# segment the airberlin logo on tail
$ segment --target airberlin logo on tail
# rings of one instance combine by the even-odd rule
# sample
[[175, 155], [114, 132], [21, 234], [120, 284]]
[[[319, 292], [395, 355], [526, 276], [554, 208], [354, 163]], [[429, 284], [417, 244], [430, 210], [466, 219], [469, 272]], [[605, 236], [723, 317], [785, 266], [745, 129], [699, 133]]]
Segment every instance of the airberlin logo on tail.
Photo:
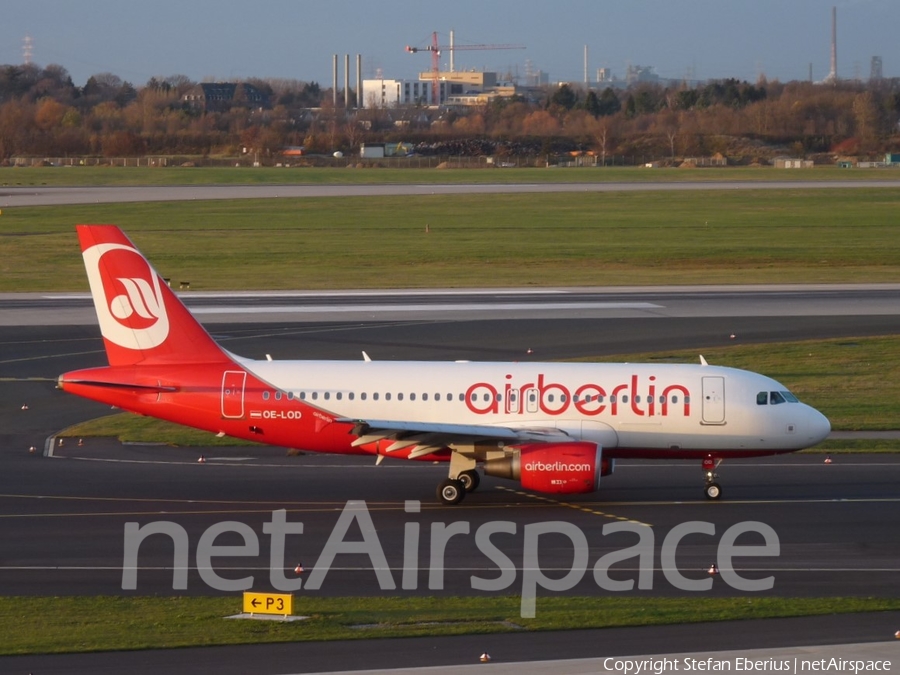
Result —
[[146, 279], [136, 278], [118, 278], [117, 280], [125, 289], [126, 295], [115, 296], [110, 304], [111, 313], [122, 322], [136, 314], [140, 318], [156, 322], [165, 310], [160, 298], [156, 297], [153, 289]]
[[140, 253], [131, 247], [122, 244], [104, 243], [85, 249], [83, 255], [102, 334], [108, 340], [121, 347], [136, 350], [153, 348], [163, 343], [169, 334], [169, 323], [158, 277]]

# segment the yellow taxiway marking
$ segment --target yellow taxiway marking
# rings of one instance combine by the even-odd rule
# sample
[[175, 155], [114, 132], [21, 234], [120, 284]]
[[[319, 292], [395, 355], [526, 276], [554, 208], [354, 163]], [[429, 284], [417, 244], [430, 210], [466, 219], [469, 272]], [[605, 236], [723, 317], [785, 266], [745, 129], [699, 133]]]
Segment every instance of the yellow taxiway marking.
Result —
[[565, 507], [614, 520], [622, 521], [649, 527], [653, 527], [650, 524], [592, 508], [588, 505], [584, 504], [576, 504], [562, 501], [542, 495], [528, 493], [523, 491], [503, 486], [496, 486], [497, 489], [513, 493], [521, 496], [559, 506]]

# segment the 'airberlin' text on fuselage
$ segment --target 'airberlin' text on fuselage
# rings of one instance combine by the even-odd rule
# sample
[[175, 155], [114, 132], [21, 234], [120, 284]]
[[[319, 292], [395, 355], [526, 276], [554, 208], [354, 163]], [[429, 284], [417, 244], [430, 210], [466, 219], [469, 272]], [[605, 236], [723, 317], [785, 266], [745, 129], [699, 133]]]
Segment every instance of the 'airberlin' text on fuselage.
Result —
[[646, 384], [639, 383], [639, 375], [632, 375], [628, 383], [619, 384], [608, 390], [599, 384], [591, 383], [581, 384], [573, 389], [560, 383], [546, 381], [544, 374], [538, 374], [535, 382], [529, 382], [516, 386], [512, 381], [512, 375], [507, 374], [505, 386], [499, 387], [487, 382], [476, 382], [466, 390], [465, 401], [470, 411], [478, 415], [499, 414], [521, 414], [541, 412], [550, 415], [561, 415], [573, 408], [583, 415], [594, 416], [607, 412], [613, 417], [628, 411], [637, 416], [666, 416], [680, 412], [686, 417], [690, 416], [690, 391], [685, 385], [673, 384], [658, 389], [655, 376], [648, 376]]

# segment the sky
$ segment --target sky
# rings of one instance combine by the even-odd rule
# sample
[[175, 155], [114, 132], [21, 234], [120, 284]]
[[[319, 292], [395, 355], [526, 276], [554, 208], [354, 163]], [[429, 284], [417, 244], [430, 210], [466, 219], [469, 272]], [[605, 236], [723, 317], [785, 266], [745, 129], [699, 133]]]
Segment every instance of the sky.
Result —
[[[900, 0], [444, 0], [120, 0], [3, 0], [3, 18], [0, 22], [0, 64], [23, 64], [23, 37], [32, 37], [32, 63], [64, 65], [79, 87], [93, 74], [110, 72], [138, 86], [153, 77], [183, 74], [196, 81], [225, 81], [255, 77], [317, 81], [326, 88], [332, 83], [332, 54], [340, 54], [339, 87], [343, 84], [343, 54], [351, 54], [351, 87], [355, 81], [355, 54], [362, 54], [364, 78], [375, 77], [376, 67], [389, 79], [414, 79], [431, 65], [429, 53], [407, 54], [403, 47], [430, 45], [432, 31], [438, 31], [440, 45], [449, 43], [449, 30], [454, 29], [456, 44], [522, 43], [524, 50], [457, 51], [455, 66], [525, 74], [527, 59], [533, 69], [548, 73], [551, 81], [583, 81], [584, 45], [589, 48], [589, 74], [595, 80], [597, 68], [606, 67], [622, 78], [628, 65], [652, 66], [661, 77], [707, 79], [736, 78], [753, 82], [762, 74], [773, 80], [807, 79], [811, 63], [815, 80], [822, 80], [829, 72], [832, 5], [838, 12], [838, 76], [868, 78], [872, 55], [882, 56], [884, 77], [900, 77]], [[449, 65], [446, 51], [441, 57], [442, 67]]]

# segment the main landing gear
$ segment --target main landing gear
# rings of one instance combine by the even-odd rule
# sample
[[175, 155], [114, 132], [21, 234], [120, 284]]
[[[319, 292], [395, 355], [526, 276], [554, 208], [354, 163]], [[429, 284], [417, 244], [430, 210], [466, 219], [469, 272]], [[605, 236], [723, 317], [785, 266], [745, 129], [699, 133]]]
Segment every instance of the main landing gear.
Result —
[[445, 505], [454, 505], [460, 503], [463, 499], [466, 493], [475, 491], [480, 483], [480, 476], [476, 470], [471, 470], [460, 473], [456, 479], [449, 478], [441, 482], [437, 489], [437, 498]]
[[480, 475], [477, 471], [475, 459], [454, 451], [451, 457], [449, 477], [438, 485], [437, 496], [440, 502], [445, 505], [455, 505], [462, 501], [466, 493], [475, 491], [480, 483]]
[[705, 483], [704, 493], [707, 499], [712, 500], [717, 500], [721, 497], [722, 491], [722, 487], [714, 480], [719, 477], [715, 470], [721, 462], [721, 459], [715, 460], [710, 454], [702, 460], [702, 469], [704, 473]]

